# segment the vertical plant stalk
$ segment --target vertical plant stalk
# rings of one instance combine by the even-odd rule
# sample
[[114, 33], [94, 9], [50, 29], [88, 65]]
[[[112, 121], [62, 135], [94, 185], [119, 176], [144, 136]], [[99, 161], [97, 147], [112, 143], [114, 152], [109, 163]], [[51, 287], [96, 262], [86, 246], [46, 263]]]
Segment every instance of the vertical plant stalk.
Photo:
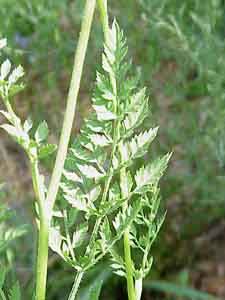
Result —
[[129, 228], [125, 231], [124, 236], [124, 251], [126, 270], [127, 285], [128, 299], [131, 300], [136, 300], [136, 295], [134, 286], [133, 271], [133, 264], [131, 255], [131, 251], [129, 235]]
[[[39, 171], [38, 164], [38, 160], [36, 155], [27, 152], [30, 161], [31, 167], [32, 179], [35, 195], [38, 205], [38, 209], [40, 224], [39, 222], [38, 245], [37, 256], [36, 279], [36, 299], [41, 300], [45, 300], [46, 286], [47, 272], [48, 250], [48, 246], [49, 224], [48, 212], [45, 208], [45, 199], [44, 188]], [[5, 105], [11, 117], [13, 124], [18, 131], [22, 131], [23, 129], [20, 121], [16, 115], [10, 103], [9, 98], [6, 98]]]
[[[93, 19], [96, 2], [96, 0], [87, 0], [85, 6], [81, 29], [74, 61], [74, 66], [68, 95], [67, 104], [60, 140], [56, 159], [46, 199], [42, 199], [42, 188], [39, 184], [37, 170], [34, 164], [32, 167], [33, 179], [35, 191], [38, 198], [40, 212], [40, 222], [38, 242], [37, 270], [36, 287], [36, 300], [45, 300], [47, 275], [48, 249], [49, 233], [49, 229], [52, 216], [53, 207], [55, 202], [66, 157], [75, 114], [76, 106], [80, 85], [87, 48]], [[74, 293], [76, 293], [80, 283], [82, 276], [80, 276], [77, 281], [74, 287]]]
[[43, 183], [41, 181], [38, 167], [38, 163], [37, 158], [33, 161], [30, 157], [31, 162], [32, 172], [33, 185], [36, 197], [38, 203], [39, 213], [40, 224], [39, 222], [38, 243], [37, 255], [36, 278], [36, 299], [41, 300], [45, 300], [46, 288], [47, 274], [48, 252], [48, 243], [49, 235], [50, 221], [49, 217], [48, 212], [45, 208], [45, 199]]
[[[109, 31], [108, 11], [107, 8], [107, 0], [97, 0], [98, 8], [99, 8], [100, 16], [102, 24], [104, 34], [104, 38], [106, 45], [108, 41]], [[91, 246], [87, 248], [87, 251], [91, 250], [92, 245], [98, 233], [98, 231], [102, 221], [102, 218], [99, 218], [95, 224], [92, 232], [89, 245]], [[107, 177], [107, 179], [104, 188], [103, 196], [102, 197], [101, 203], [104, 203], [107, 197], [108, 192], [110, 185], [111, 180], [112, 178], [109, 173]], [[115, 146], [115, 139], [113, 139], [113, 143]], [[114, 104], [114, 110], [116, 110], [116, 106]], [[109, 164], [110, 166], [111, 164], [111, 160]], [[114, 150], [115, 152], [115, 147]]]
[[84, 274], [83, 272], [78, 272], [76, 275], [72, 289], [70, 294], [68, 300], [74, 300], [77, 294], [80, 284]]
[[[128, 296], [129, 300], [136, 300], [136, 296], [134, 284], [133, 273], [133, 264], [131, 254], [131, 250], [129, 236], [129, 228], [125, 231], [124, 236], [124, 251], [126, 270], [127, 282], [127, 286]], [[109, 22], [107, 6], [107, 0], [98, 0], [98, 5], [100, 13], [101, 20], [103, 28], [105, 40], [106, 45], [107, 45], [109, 37]], [[126, 170], [125, 168], [121, 170], [121, 185], [125, 187], [127, 185], [124, 181], [126, 177]], [[116, 85], [115, 78], [110, 78], [115, 93], [116, 95]], [[122, 191], [122, 197], [124, 198], [128, 198], [128, 190], [127, 192], [125, 188]], [[127, 208], [127, 204], [126, 202], [123, 208], [125, 211]], [[115, 110], [117, 109], [115, 103]], [[117, 137], [119, 141], [119, 137], [117, 136]]]
[[109, 27], [108, 13], [107, 4], [107, 0], [98, 0], [98, 6], [100, 14], [100, 16], [103, 28], [104, 36], [107, 44], [108, 33]]
[[[123, 239], [124, 247], [124, 253], [125, 263], [126, 273], [127, 285], [128, 299], [131, 300], [136, 300], [136, 294], [134, 285], [133, 270], [133, 263], [131, 254], [130, 237], [130, 231], [129, 227], [125, 230]], [[129, 198], [129, 192], [127, 189], [127, 175], [126, 170], [124, 167], [121, 171], [120, 175], [121, 187], [122, 198]], [[128, 206], [127, 203], [124, 203], [123, 210], [126, 211]]]
[[36, 299], [39, 300], [45, 300], [46, 290], [47, 273], [48, 257], [48, 250], [49, 230], [49, 222], [43, 218], [43, 219], [40, 220], [40, 225], [38, 236], [38, 245], [37, 266], [37, 272], [36, 277], [37, 275], [36, 282]]
[[87, 48], [89, 38], [91, 29], [96, 2], [96, 0], [86, 0], [83, 19], [82, 23], [81, 30], [74, 62], [74, 67], [73, 69], [71, 82], [68, 95], [67, 104], [63, 125], [56, 159], [55, 164], [50, 183], [47, 195], [47, 201], [52, 209], [54, 205], [59, 186], [60, 181], [66, 157], [74, 118], [75, 114], [76, 107], [78, 94], [80, 87], [80, 85]]

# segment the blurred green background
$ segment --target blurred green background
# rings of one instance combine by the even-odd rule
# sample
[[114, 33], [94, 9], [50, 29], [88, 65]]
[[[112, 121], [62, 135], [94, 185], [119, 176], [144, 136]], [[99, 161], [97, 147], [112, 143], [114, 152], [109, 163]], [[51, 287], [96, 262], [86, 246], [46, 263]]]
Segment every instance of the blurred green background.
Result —
[[[152, 114], [146, 122], [160, 125], [159, 138], [150, 150], [150, 155], [161, 154], [172, 150], [174, 154], [168, 170], [161, 185], [162, 189], [163, 206], [169, 211], [160, 237], [154, 248], [155, 262], [150, 276], [146, 281], [146, 286], [143, 299], [210, 299], [204, 294], [196, 294], [186, 286], [210, 293], [220, 299], [225, 299], [225, 264], [224, 260], [225, 234], [225, 112], [225, 0], [122, 0], [109, 2], [109, 12], [111, 17], [115, 16], [126, 35], [129, 47], [129, 53], [144, 84], [148, 87]], [[47, 120], [51, 131], [51, 140], [56, 143], [60, 132], [73, 59], [84, 4], [84, 0], [0, 0], [0, 37], [7, 37], [10, 48], [7, 53], [14, 62], [23, 64], [26, 71], [26, 90], [15, 99], [19, 114], [24, 117], [30, 114], [37, 124], [42, 119]], [[8, 222], [14, 228], [25, 222], [35, 225], [32, 215], [32, 186], [27, 162], [23, 153], [6, 135], [0, 132], [0, 155], [1, 159], [0, 182], [5, 182], [4, 191], [0, 196], [5, 203], [16, 212]], [[33, 264], [35, 247], [34, 238], [35, 230], [31, 225], [27, 235], [10, 245], [3, 259], [18, 270], [9, 276], [9, 282], [15, 277], [19, 278], [25, 294], [23, 299], [29, 299], [32, 292]], [[83, 118], [88, 112], [96, 70], [99, 65], [102, 46], [102, 35], [99, 18], [96, 14], [85, 67], [74, 129], [74, 135], [78, 132]], [[51, 252], [49, 263], [48, 299], [66, 299], [74, 274]], [[101, 266], [91, 271], [89, 277], [83, 284], [83, 293], [80, 298], [85, 300], [85, 287], [92, 281], [104, 278], [105, 282], [101, 298], [106, 300], [124, 299], [125, 286], [124, 282], [111, 275], [107, 268]], [[51, 170], [52, 162], [46, 161], [45, 172]], [[174, 283], [173, 287], [163, 284], [165, 281]]]

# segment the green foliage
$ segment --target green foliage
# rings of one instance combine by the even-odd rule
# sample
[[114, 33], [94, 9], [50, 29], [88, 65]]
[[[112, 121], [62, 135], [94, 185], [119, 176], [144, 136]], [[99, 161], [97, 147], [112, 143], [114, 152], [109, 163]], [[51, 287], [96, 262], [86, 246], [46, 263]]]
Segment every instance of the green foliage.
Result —
[[19, 283], [17, 282], [18, 283], [14, 284], [10, 292], [9, 300], [21, 300], [21, 295]]
[[[210, 212], [213, 218], [217, 218], [221, 211], [223, 199], [223, 186], [220, 175], [223, 176], [224, 148], [224, 114], [225, 110], [224, 101], [224, 53], [225, 45], [223, 36], [224, 28], [224, 1], [208, 1], [203, 4], [200, 0], [195, 0], [183, 2], [178, 0], [168, 1], [159, 1], [140, 0], [141, 8], [144, 12], [142, 22], [145, 29], [144, 37], [147, 41], [145, 49], [146, 56], [144, 60], [148, 68], [143, 72], [148, 72], [151, 64], [151, 75], [152, 89], [159, 107], [169, 113], [168, 126], [163, 126], [163, 130], [166, 140], [162, 141], [163, 149], [168, 140], [179, 149], [182, 149], [182, 153], [175, 154], [182, 167], [181, 174], [175, 177], [171, 176], [167, 186], [174, 186], [178, 195], [189, 205], [193, 204], [192, 208], [198, 212], [211, 206]], [[189, 198], [181, 187], [188, 186], [192, 191], [191, 203]], [[165, 192], [172, 195], [173, 191], [169, 189]], [[214, 209], [216, 203], [220, 206], [219, 210]], [[136, 50], [139, 56], [141, 48]], [[163, 105], [162, 100], [168, 104]], [[191, 181], [194, 176], [195, 182]], [[163, 84], [163, 92], [161, 87]]]
[[[97, 81], [92, 100], [93, 104], [93, 110], [85, 121], [80, 133], [71, 147], [68, 155], [61, 185], [62, 195], [61, 203], [58, 207], [50, 233], [50, 247], [56, 252], [69, 264], [79, 272], [84, 272], [97, 263], [105, 254], [110, 253], [113, 268], [118, 275], [124, 275], [124, 258], [118, 250], [121, 238], [127, 229], [131, 228], [131, 239], [133, 248], [140, 252], [138, 266], [134, 270], [134, 275], [136, 279], [144, 278], [148, 273], [152, 264], [152, 259], [150, 255], [151, 246], [158, 234], [164, 218], [157, 218], [160, 199], [159, 194], [159, 180], [165, 171], [170, 155], [167, 155], [148, 164], [143, 164], [141, 168], [137, 169], [135, 163], [137, 159], [147, 154], [150, 145], [156, 136], [158, 128], [140, 132], [139, 128], [148, 114], [149, 110], [148, 100], [145, 89], [138, 90], [136, 78], [131, 76], [130, 70], [131, 64], [125, 62], [127, 51], [126, 40], [115, 21], [109, 32], [109, 38], [104, 47], [102, 58], [102, 71], [97, 71]], [[76, 212], [76, 219], [71, 224], [70, 219], [71, 210]], [[123, 172], [128, 173], [123, 177]]]
[[[13, 248], [13, 242], [17, 241], [20, 237], [26, 234], [28, 230], [27, 226], [23, 225], [12, 227], [9, 221], [15, 217], [14, 213], [1, 203], [0, 208], [0, 265], [1, 269], [0, 278], [0, 296], [3, 300], [7, 299], [12, 300], [21, 300], [20, 289], [19, 284], [15, 283], [9, 293], [9, 298], [6, 298], [4, 291], [4, 287], [6, 280], [7, 274], [9, 270], [9, 266], [13, 263], [10, 259], [10, 254]], [[0, 196], [3, 188], [3, 185], [0, 185]]]
[[[75, 22], [73, 12], [75, 11], [77, 16], [80, 12], [80, 6], [76, 5], [76, 7], [67, 0], [63, 1], [57, 0], [37, 1], [39, 2], [33, 1], [22, 0], [19, 2], [15, 0], [9, 2], [5, 0], [1, 1], [0, 24], [0, 34], [6, 34], [10, 40], [10, 43], [16, 51], [14, 52], [17, 54], [23, 53], [27, 62], [40, 67], [35, 71], [40, 72], [47, 73], [47, 65], [52, 67], [57, 64], [58, 71], [63, 65], [68, 64], [67, 56], [68, 58], [73, 52], [73, 47], [70, 32], [64, 29], [72, 28]], [[46, 58], [48, 55], [48, 64], [46, 64]], [[7, 19], [5, 17], [7, 13]]]
[[[165, 170], [169, 155], [137, 171], [129, 172], [129, 181], [125, 182], [125, 177], [118, 181], [118, 174], [125, 172], [126, 168], [133, 165], [134, 160], [144, 155], [147, 151], [150, 144], [156, 136], [157, 128], [136, 135], [135, 131], [145, 119], [148, 106], [144, 88], [138, 92], [136, 86], [137, 80], [128, 77], [126, 85], [121, 84], [129, 74], [130, 64], [123, 63], [127, 50], [123, 35], [115, 21], [109, 33], [109, 39], [105, 45], [102, 60], [103, 72], [97, 74], [97, 83], [93, 99], [93, 107], [94, 111], [83, 127], [77, 142], [72, 147], [68, 161], [73, 160], [75, 164], [73, 173], [68, 163], [69, 170], [64, 171], [65, 182], [61, 185], [65, 199], [75, 208], [83, 213], [84, 222], [78, 226], [71, 239], [69, 229], [70, 222], [66, 209], [62, 211], [64, 235], [61, 234], [60, 224], [50, 229], [49, 246], [79, 272], [84, 272], [94, 265], [108, 252], [115, 253], [114, 245], [120, 240], [126, 230], [131, 227], [135, 220], [144, 216], [144, 207], [149, 207], [151, 211], [151, 205], [146, 205], [148, 193], [153, 197], [160, 178]], [[16, 82], [24, 75], [23, 69], [20, 65], [11, 72], [11, 64], [9, 60], [2, 62], [0, 73], [1, 77], [0, 86], [0, 91], [6, 110], [1, 112], [9, 123], [0, 126], [20, 144], [27, 154], [31, 163], [33, 183], [38, 202], [38, 208], [37, 213], [42, 225], [44, 215], [52, 214], [45, 203], [45, 192], [44, 179], [38, 171], [39, 159], [51, 153], [54, 147], [45, 143], [48, 136], [48, 127], [45, 121], [38, 126], [33, 138], [31, 132], [33, 124], [29, 118], [23, 124], [12, 108], [11, 97], [24, 87]], [[146, 268], [150, 248], [146, 243], [143, 247], [145, 251], [143, 258], [143, 268]], [[13, 286], [11, 298], [20, 298], [18, 286]], [[78, 256], [73, 250], [83, 246], [83, 254]], [[80, 184], [74, 189], [67, 183], [72, 181]], [[6, 40], [1, 40], [1, 49], [6, 45]], [[95, 218], [95, 223], [91, 233], [89, 228]], [[113, 182], [112, 193], [108, 196]], [[97, 296], [100, 286], [97, 291], [92, 291]], [[85, 242], [89, 234], [89, 243]], [[143, 276], [147, 272], [143, 269]], [[126, 201], [126, 210], [123, 208]], [[152, 236], [156, 237], [157, 231]], [[138, 197], [141, 192], [142, 196]]]
[[[202, 218], [207, 224], [224, 215], [223, 197], [224, 193], [223, 180], [225, 155], [224, 138], [224, 43], [223, 35], [224, 29], [223, 15], [224, 7], [223, 1], [205, 1], [193, 0], [184, 2], [177, 0], [141, 0], [136, 2], [123, 0], [118, 3], [112, 3], [112, 12], [117, 14], [130, 37], [129, 44], [135, 61], [142, 66], [142, 77], [147, 84], [151, 83], [151, 107], [154, 111], [154, 116], [161, 125], [159, 146], [153, 145], [152, 157], [159, 152], [166, 152], [174, 146], [174, 166], [164, 182], [163, 193], [165, 199], [170, 198], [173, 207], [173, 197], [178, 200], [178, 215], [185, 214], [179, 224], [179, 238], [190, 236], [194, 227], [200, 233]], [[105, 75], [111, 71], [108, 61], [104, 59], [104, 72], [98, 73], [99, 84], [94, 95], [93, 112], [84, 125], [81, 134], [74, 142], [67, 160], [62, 187], [63, 198], [55, 213], [53, 236], [53, 246], [71, 266], [73, 260], [68, 241], [69, 237], [76, 257], [84, 256], [84, 251], [90, 240], [90, 236], [95, 223], [98, 218], [102, 219], [96, 239], [99, 255], [110, 250], [111, 259], [115, 273], [125, 276], [125, 269], [119, 236], [115, 238], [116, 229], [120, 228], [121, 233], [131, 225], [130, 236], [136, 272], [135, 277], [139, 278], [140, 257], [149, 236], [153, 242], [161, 223], [154, 218], [159, 208], [160, 200], [158, 192], [158, 167], [163, 169], [163, 162], [167, 161], [167, 156], [161, 159], [148, 158], [148, 149], [157, 132], [157, 128], [149, 129], [149, 118], [142, 123], [143, 119], [149, 116], [149, 104], [143, 88], [139, 91], [134, 88], [130, 93], [135, 99], [126, 102], [129, 85], [130, 72], [126, 77], [117, 74], [119, 100], [128, 112], [126, 122], [123, 118], [122, 107], [118, 117], [113, 108], [113, 85], [110, 77], [105, 82]], [[76, 8], [70, 1], [47, 1], [38, 4], [33, 0], [29, 6], [27, 1], [12, 2], [2, 1], [0, 29], [9, 36], [10, 42], [21, 48], [24, 36], [28, 43], [24, 49], [24, 56], [32, 65], [31, 72], [37, 73], [51, 81], [52, 70], [58, 70], [58, 74], [66, 73], [70, 61], [71, 45], [71, 28], [61, 30], [65, 25], [71, 27], [80, 17], [80, 1]], [[16, 130], [11, 122], [2, 126], [18, 141], [24, 145], [24, 132], [29, 132], [30, 153], [37, 153], [38, 161], [50, 157], [56, 149], [56, 145], [48, 144], [45, 138], [35, 139], [36, 125], [29, 129], [30, 124], [29, 120], [23, 124], [23, 132]], [[110, 156], [114, 143], [109, 124], [115, 124], [117, 120], [123, 124], [118, 133], [122, 138], [115, 151], [114, 160]], [[133, 195], [128, 201], [131, 206], [125, 215], [123, 208], [127, 198], [121, 195], [127, 191]], [[104, 190], [105, 181], [111, 177], [105, 204], [100, 205]], [[10, 97], [24, 87], [17, 82], [10, 92]], [[140, 208], [137, 202], [143, 192], [148, 193], [149, 200], [143, 199]], [[177, 224], [179, 218], [168, 218], [168, 228]], [[89, 62], [85, 83], [96, 61]], [[10, 65], [7, 61], [2, 68], [3, 78], [7, 73]], [[144, 207], [145, 222], [137, 219], [142, 213]], [[146, 269], [150, 268], [152, 261], [149, 254]], [[164, 260], [160, 257], [160, 267], [164, 271]], [[154, 182], [157, 188], [150, 187], [144, 184]], [[48, 64], [40, 63], [47, 54]], [[111, 158], [114, 171], [109, 174]], [[115, 243], [113, 248], [108, 242], [110, 238]], [[161, 252], [163, 247], [160, 243], [156, 251]], [[89, 90], [91, 85], [86, 84], [84, 91]], [[146, 219], [153, 219], [152, 223], [147, 224]], [[94, 40], [94, 44], [98, 44], [98, 35]], [[6, 48], [6, 53], [11, 53], [12, 49]], [[171, 251], [167, 250], [173, 264]], [[135, 86], [138, 80], [131, 78]], [[6, 112], [2, 112], [6, 117], [11, 118]], [[93, 53], [97, 46], [92, 44]], [[46, 67], [51, 72], [47, 76]], [[63, 79], [61, 89], [65, 89]], [[145, 127], [141, 133], [139, 126]], [[153, 182], [149, 174], [156, 178]], [[122, 175], [125, 167], [126, 176]], [[149, 226], [153, 231], [148, 233]], [[46, 119], [46, 115], [38, 117]], [[121, 90], [124, 84], [125, 92]], [[86, 99], [85, 92], [82, 98]], [[53, 87], [58, 91], [53, 82]], [[88, 149], [84, 154], [84, 148]]]
[[[20, 91], [24, 86], [18, 83], [19, 80], [24, 74], [23, 68], [20, 65], [11, 71], [11, 62], [7, 59], [1, 64], [0, 75], [0, 93], [7, 111], [1, 110], [0, 112], [7, 120], [9, 123], [1, 125], [2, 130], [3, 129], [19, 143], [26, 152], [33, 163], [37, 162], [39, 158], [41, 159], [52, 154], [56, 150], [56, 146], [51, 144], [47, 144], [46, 142], [48, 135], [48, 127], [46, 122], [44, 121], [39, 125], [35, 133], [34, 138], [31, 135], [31, 130], [33, 126], [33, 122], [30, 118], [26, 120], [23, 125], [19, 117], [16, 114], [13, 109], [11, 104], [12, 96]], [[0, 42], [2, 48], [6, 46], [6, 40], [2, 39]]]
[[6, 271], [7, 270], [3, 269], [0, 275], [0, 288], [1, 290], [5, 281]]
[[7, 222], [8, 220], [13, 218], [13, 213], [7, 208], [3, 205], [1, 203], [0, 210], [0, 252], [1, 258], [3, 258], [7, 250], [11, 247], [13, 242], [20, 237], [27, 233], [27, 226], [23, 225], [18, 226], [14, 228], [15, 227], [10, 227], [8, 223]]
[[6, 299], [13, 300], [21, 300], [21, 291], [20, 286], [18, 282], [15, 283], [7, 294], [8, 294], [8, 297], [6, 297], [6, 295], [4, 291], [3, 290], [3, 286], [5, 278], [5, 272], [4, 269], [1, 275], [0, 282], [0, 296], [2, 300], [8, 300]]
[[101, 300], [100, 294], [103, 295], [103, 287], [107, 287], [109, 280], [111, 281], [112, 275], [111, 270], [107, 263], [103, 262], [98, 264], [87, 273], [82, 283], [82, 285], [79, 290], [77, 297], [78, 300], [91, 300], [91, 293], [95, 292], [96, 291], [99, 296], [98, 296]]

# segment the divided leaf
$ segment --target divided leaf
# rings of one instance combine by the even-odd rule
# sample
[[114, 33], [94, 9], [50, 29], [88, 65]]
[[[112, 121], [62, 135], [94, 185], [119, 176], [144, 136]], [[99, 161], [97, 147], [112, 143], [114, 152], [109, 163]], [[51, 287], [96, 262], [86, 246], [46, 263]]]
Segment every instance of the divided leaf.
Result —
[[83, 242], [86, 239], [88, 230], [88, 224], [86, 223], [82, 223], [84, 224], [80, 224], [79, 226], [73, 234], [72, 243], [72, 247], [75, 248], [79, 247]]
[[104, 174], [98, 171], [96, 168], [91, 165], [78, 165], [78, 167], [82, 174], [86, 177], [90, 179], [98, 179], [105, 175]]
[[55, 227], [51, 227], [50, 229], [49, 236], [49, 246], [51, 249], [53, 251], [61, 255], [61, 247], [62, 245], [63, 237], [61, 236], [60, 229]]
[[[85, 122], [71, 147], [66, 162], [61, 187], [67, 210], [74, 209], [78, 215], [78, 222], [85, 219], [85, 226], [77, 229], [73, 232], [72, 247], [81, 247], [81, 255], [77, 260], [78, 266], [73, 265], [77, 270], [82, 266], [86, 270], [106, 254], [110, 253], [113, 271], [120, 276], [125, 276], [125, 264], [116, 244], [120, 242], [125, 231], [129, 228], [130, 240], [131, 247], [140, 252], [139, 257], [143, 260], [139, 265], [138, 269], [133, 265], [135, 279], [141, 280], [151, 268], [152, 260], [150, 255], [151, 245], [155, 239], [163, 222], [163, 218], [158, 221], [157, 216], [160, 201], [158, 183], [166, 168], [171, 154], [158, 159], [147, 165], [143, 165], [137, 170], [134, 161], [146, 155], [151, 144], [157, 135], [158, 127], [140, 132], [140, 126], [149, 114], [149, 106], [145, 88], [137, 89], [138, 78], [130, 76], [131, 63], [124, 62], [127, 52], [126, 41], [123, 34], [116, 22], [114, 21], [107, 40], [102, 57], [102, 72], [97, 72], [96, 84], [92, 99], [92, 106], [93, 110]], [[90, 231], [90, 236], [87, 232], [88, 227]], [[82, 253], [82, 244], [85, 249]], [[86, 243], [82, 241], [87, 238]]]
[[15, 68], [11, 74], [10, 73], [9, 79], [8, 81], [10, 86], [14, 85], [22, 76], [23, 78], [24, 72], [23, 67], [21, 66], [19, 66]]
[[159, 180], [162, 176], [166, 168], [167, 168], [168, 162], [172, 154], [168, 154], [163, 157], [155, 160], [154, 162], [150, 164], [145, 167], [143, 167], [136, 172], [135, 179], [137, 187], [136, 186], [135, 192], [140, 194], [144, 192], [145, 191], [150, 190], [153, 186], [157, 185]]

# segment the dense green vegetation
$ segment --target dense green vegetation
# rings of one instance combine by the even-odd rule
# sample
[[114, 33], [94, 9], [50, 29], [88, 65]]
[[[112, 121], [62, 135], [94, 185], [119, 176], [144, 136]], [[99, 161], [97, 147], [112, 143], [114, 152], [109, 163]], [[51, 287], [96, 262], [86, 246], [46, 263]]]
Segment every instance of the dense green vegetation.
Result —
[[[143, 130], [160, 123], [159, 139], [152, 147], [149, 155], [157, 157], [159, 153], [173, 152], [171, 163], [161, 185], [163, 207], [167, 209], [167, 217], [159, 239], [154, 247], [155, 259], [150, 276], [146, 281], [146, 291], [143, 298], [165, 299], [170, 299], [170, 289], [166, 292], [166, 284], [160, 291], [160, 284], [151, 287], [150, 279], [176, 282], [176, 286], [201, 288], [223, 299], [224, 293], [197, 282], [198, 263], [209, 257], [212, 264], [216, 264], [216, 258], [210, 257], [213, 252], [213, 243], [217, 249], [224, 248], [224, 242], [221, 238], [211, 240], [210, 232], [220, 227], [225, 214], [224, 199], [225, 135], [225, 63], [224, 54], [225, 46], [224, 35], [225, 25], [224, 21], [225, 5], [223, 0], [192, 0], [188, 1], [170, 0], [146, 0], [128, 1], [109, 1], [109, 15], [115, 16], [125, 33], [129, 47], [129, 56], [133, 58], [139, 79], [150, 91], [151, 114], [147, 118], [143, 126]], [[2, 0], [0, 10], [0, 37], [8, 37], [7, 54], [12, 60], [23, 64], [26, 71], [26, 90], [17, 96], [19, 114], [23, 119], [29, 111], [36, 127], [40, 120], [46, 119], [51, 129], [50, 139], [54, 144], [60, 131], [62, 118], [71, 70], [74, 48], [77, 41], [84, 1], [58, 0], [36, 1], [19, 0]], [[1, 162], [0, 181], [6, 183], [1, 200], [9, 206], [17, 209], [17, 214], [7, 220], [13, 228], [23, 223], [23, 215], [30, 217], [33, 207], [30, 201], [33, 197], [29, 180], [23, 184], [19, 183], [20, 178], [13, 173], [18, 171], [26, 178], [29, 171], [22, 152], [1, 133]], [[6, 280], [9, 287], [16, 280], [10, 271], [10, 266], [15, 265], [20, 283], [28, 293], [23, 299], [30, 299], [33, 287], [31, 268], [35, 246], [30, 244], [34, 229], [30, 229], [24, 238], [10, 243], [10, 250], [4, 251], [4, 263], [9, 266], [9, 271]], [[93, 89], [96, 67], [100, 70], [102, 43], [102, 34], [100, 22], [95, 22], [90, 42], [78, 104], [77, 116], [74, 133], [82, 126], [82, 118], [87, 115], [90, 109], [90, 96]], [[102, 299], [121, 299], [125, 292], [123, 280], [111, 275], [106, 265], [91, 270], [82, 286], [80, 299], [89, 299], [89, 284], [95, 280], [104, 280]], [[73, 281], [73, 273], [51, 252], [48, 299], [64, 299]], [[176, 299], [208, 299], [206, 295], [182, 294], [182, 288]], [[24, 252], [28, 254], [19, 256], [17, 251], [25, 241]], [[46, 173], [52, 166], [52, 160], [45, 160]], [[137, 168], [149, 158], [147, 154], [144, 160], [140, 159], [135, 163]], [[12, 165], [6, 161], [12, 159], [18, 162], [12, 172]], [[118, 296], [111, 296], [116, 289]]]

